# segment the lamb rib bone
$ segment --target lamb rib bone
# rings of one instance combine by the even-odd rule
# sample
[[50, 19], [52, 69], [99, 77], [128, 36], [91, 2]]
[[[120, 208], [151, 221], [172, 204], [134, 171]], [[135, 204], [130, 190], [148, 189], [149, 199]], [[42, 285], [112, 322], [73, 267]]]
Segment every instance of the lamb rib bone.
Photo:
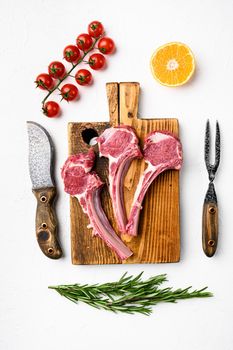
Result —
[[167, 131], [154, 131], [147, 135], [144, 144], [144, 148], [143, 152], [145, 161], [148, 165], [147, 167], [141, 176], [136, 190], [135, 192], [127, 226], [126, 227], [128, 235], [132, 236], [136, 236], [138, 228], [140, 212], [142, 208], [142, 203], [146, 193], [149, 187], [154, 180], [163, 172], [170, 169], [174, 169], [179, 170], [182, 164], [182, 148], [181, 144], [179, 140], [176, 136], [171, 133]]
[[124, 201], [124, 196], [123, 189], [125, 176], [133, 159], [142, 157], [141, 151], [138, 145], [138, 139], [133, 128], [125, 125], [118, 125], [120, 126], [107, 128], [97, 139], [99, 147], [99, 155], [109, 159], [109, 190], [112, 201], [113, 209], [117, 224], [120, 232], [125, 233], [126, 229], [127, 219]]
[[61, 174], [64, 182], [65, 192], [77, 198], [85, 214], [87, 214], [90, 221], [88, 228], [93, 228], [93, 234], [98, 236], [105, 241], [105, 242], [118, 256], [123, 261], [133, 254], [127, 246], [122, 241], [115, 232], [109, 222], [103, 210], [100, 199], [100, 193], [104, 184], [96, 173], [91, 170], [94, 164], [95, 154], [92, 148], [86, 153], [81, 153], [68, 157], [62, 169]]

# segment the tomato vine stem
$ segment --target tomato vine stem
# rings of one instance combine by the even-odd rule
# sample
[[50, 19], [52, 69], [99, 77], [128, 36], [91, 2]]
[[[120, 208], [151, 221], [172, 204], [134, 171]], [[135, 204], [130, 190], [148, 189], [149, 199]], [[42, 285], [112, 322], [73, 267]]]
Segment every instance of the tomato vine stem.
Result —
[[84, 53], [81, 59], [78, 60], [76, 64], [72, 63], [72, 66], [70, 70], [65, 74], [63, 78], [59, 79], [57, 84], [51, 89], [42, 101], [42, 108], [43, 108], [45, 103], [48, 98], [54, 91], [58, 89], [60, 91], [59, 87], [62, 82], [69, 76], [70, 76], [70, 74], [79, 64], [83, 62], [88, 63], [88, 61], [84, 61], [84, 59], [87, 55], [88, 53], [94, 49], [97, 42], [101, 37], [99, 37], [95, 39], [90, 49], [85, 52]]

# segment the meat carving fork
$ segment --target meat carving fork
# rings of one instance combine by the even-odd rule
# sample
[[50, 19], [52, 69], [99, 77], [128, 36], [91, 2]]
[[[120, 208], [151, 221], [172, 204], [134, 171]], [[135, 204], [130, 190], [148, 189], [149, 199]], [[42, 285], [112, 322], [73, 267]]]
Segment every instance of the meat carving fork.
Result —
[[206, 126], [205, 137], [205, 162], [208, 174], [209, 174], [209, 185], [204, 201], [203, 207], [202, 228], [202, 243], [203, 249], [205, 253], [208, 257], [212, 257], [215, 253], [217, 248], [218, 236], [218, 209], [217, 198], [213, 181], [214, 181], [215, 177], [220, 161], [220, 131], [218, 122], [216, 122], [215, 148], [215, 160], [214, 164], [210, 164], [210, 123], [208, 119]]

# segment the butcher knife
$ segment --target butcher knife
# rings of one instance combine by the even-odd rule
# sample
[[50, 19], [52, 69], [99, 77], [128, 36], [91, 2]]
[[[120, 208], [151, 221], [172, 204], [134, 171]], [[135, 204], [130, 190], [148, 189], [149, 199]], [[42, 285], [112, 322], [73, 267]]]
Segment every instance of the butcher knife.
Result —
[[51, 138], [46, 130], [40, 125], [31, 121], [27, 122], [29, 141], [29, 166], [30, 176], [32, 183], [32, 191], [37, 199], [36, 222], [36, 235], [38, 243], [43, 253], [48, 257], [52, 259], [57, 259], [62, 256], [62, 252], [57, 236], [57, 220], [54, 208], [54, 202], [56, 195], [56, 189], [53, 177], [53, 169], [54, 149]]

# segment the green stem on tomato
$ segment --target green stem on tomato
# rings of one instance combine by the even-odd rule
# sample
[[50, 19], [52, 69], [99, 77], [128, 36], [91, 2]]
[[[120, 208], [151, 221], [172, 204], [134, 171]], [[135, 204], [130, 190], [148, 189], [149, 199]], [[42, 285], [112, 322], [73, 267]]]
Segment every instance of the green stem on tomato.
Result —
[[48, 94], [45, 97], [42, 101], [42, 105], [43, 107], [45, 103], [49, 96], [56, 90], [60, 90], [59, 87], [62, 82], [69, 76], [70, 76], [70, 74], [79, 64], [83, 62], [88, 63], [88, 61], [84, 61], [84, 59], [88, 53], [94, 49], [95, 45], [100, 38], [100, 37], [94, 40], [93, 44], [88, 51], [84, 52], [84, 53], [81, 59], [80, 58], [76, 64], [75, 65], [72, 61], [72, 66], [70, 70], [65, 74], [63, 78], [59, 79], [58, 83], [55, 85], [53, 89], [49, 90]]

